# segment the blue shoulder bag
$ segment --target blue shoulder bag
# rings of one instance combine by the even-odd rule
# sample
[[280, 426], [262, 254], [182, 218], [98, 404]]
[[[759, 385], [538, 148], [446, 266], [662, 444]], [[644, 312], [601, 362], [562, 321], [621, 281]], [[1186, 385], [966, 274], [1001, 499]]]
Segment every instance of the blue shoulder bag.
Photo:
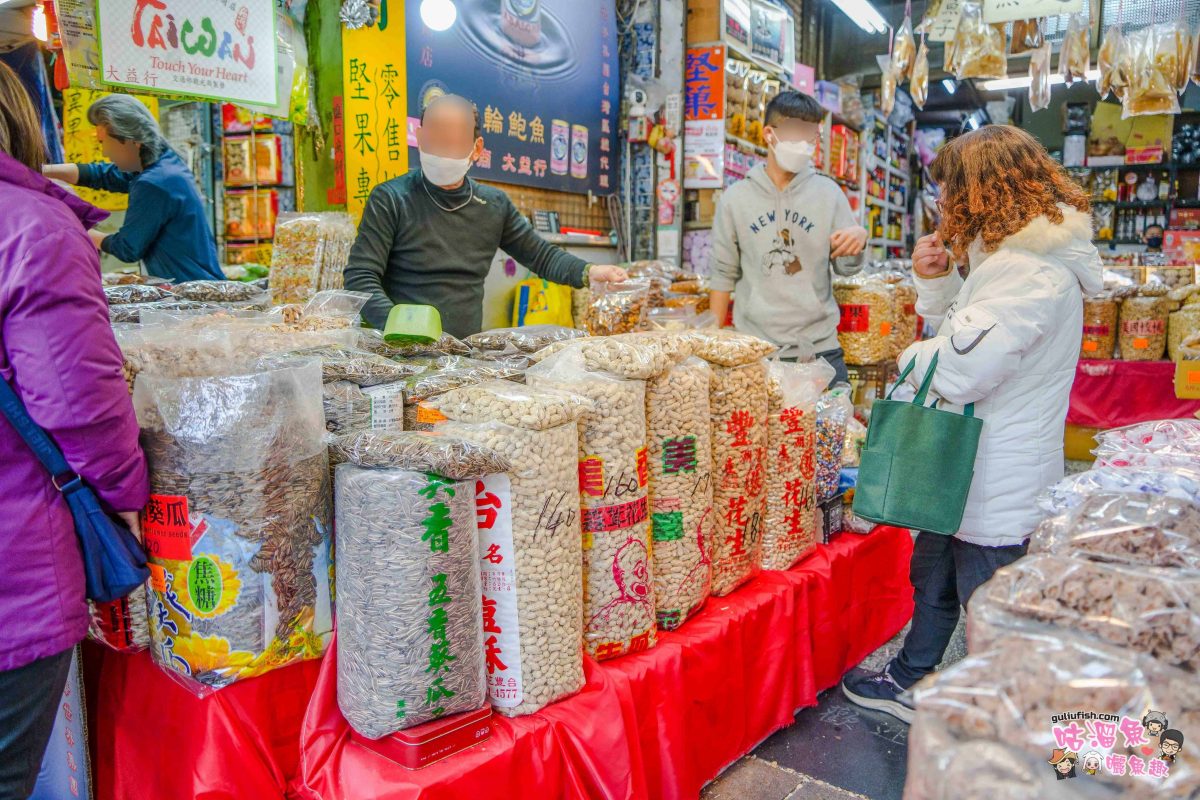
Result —
[[125, 596], [149, 579], [144, 550], [124, 522], [105, 513], [93, 490], [70, 468], [61, 451], [41, 427], [33, 421], [22, 402], [8, 382], [0, 379], [0, 409], [52, 477], [52, 481], [69, 506], [81, 548], [86, 581], [86, 597], [97, 602], [108, 602]]

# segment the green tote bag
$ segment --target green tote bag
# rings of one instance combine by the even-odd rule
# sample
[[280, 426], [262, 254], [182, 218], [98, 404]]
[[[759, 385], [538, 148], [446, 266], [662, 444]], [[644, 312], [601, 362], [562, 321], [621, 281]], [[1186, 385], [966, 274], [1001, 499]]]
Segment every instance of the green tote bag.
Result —
[[[860, 466], [853, 505], [854, 515], [872, 522], [953, 535], [959, 530], [973, 477], [973, 469], [983, 422], [974, 416], [974, 404], [967, 404], [962, 415], [925, 405], [938, 361], [936, 353], [912, 403], [892, 400], [890, 395], [874, 404]], [[915, 358], [903, 371], [897, 384], [904, 382], [915, 366]]]

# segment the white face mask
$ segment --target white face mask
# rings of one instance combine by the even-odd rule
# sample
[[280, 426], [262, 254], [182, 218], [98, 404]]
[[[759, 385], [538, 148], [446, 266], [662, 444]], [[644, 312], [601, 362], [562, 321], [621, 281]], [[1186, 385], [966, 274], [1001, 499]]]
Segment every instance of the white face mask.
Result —
[[770, 147], [780, 168], [789, 173], [799, 173], [811, 167], [813, 157], [815, 153], [815, 146], [810, 141], [782, 141], [775, 137], [775, 143]]
[[423, 149], [420, 153], [420, 161], [422, 170], [426, 178], [436, 186], [452, 186], [458, 184], [466, 175], [472, 164], [470, 156], [458, 159], [439, 156], [427, 153]]

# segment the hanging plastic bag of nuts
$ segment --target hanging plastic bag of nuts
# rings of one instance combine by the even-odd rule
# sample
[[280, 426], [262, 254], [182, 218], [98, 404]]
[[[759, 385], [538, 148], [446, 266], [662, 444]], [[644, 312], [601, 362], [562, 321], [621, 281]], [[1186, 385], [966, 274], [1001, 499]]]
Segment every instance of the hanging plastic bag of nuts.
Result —
[[799, 364], [773, 361], [769, 363], [768, 384], [767, 511], [763, 542], [763, 568], [786, 570], [814, 549], [820, 538], [820, 514], [815, 495], [816, 464], [815, 453], [817, 401], [836, 371], [825, 361]]
[[646, 381], [626, 379], [614, 372], [598, 372], [588, 368], [581, 345], [587, 344], [585, 339], [532, 366], [527, 373], [527, 383], [536, 388], [547, 386], [578, 393], [593, 401], [595, 408], [582, 419], [578, 463], [584, 557], [584, 597], [585, 649], [600, 660], [646, 649], [655, 644], [655, 614], [650, 559], [648, 496], [649, 472], [645, 405]]
[[329, 581], [330, 483], [320, 394], [321, 368], [316, 359], [287, 365], [220, 364], [210, 371], [193, 369], [190, 377], [175, 377], [163, 371], [138, 375], [134, 398], [149, 468], [151, 497], [141, 517], [151, 567], [151, 630], [153, 659], [198, 695], [299, 660], [320, 657], [332, 628]]
[[1102, 292], [1084, 299], [1084, 316], [1080, 355], [1080, 359], [1111, 359], [1114, 353], [1118, 326], [1118, 304], [1110, 292]]
[[838, 330], [839, 343], [844, 351], [847, 365], [873, 365], [892, 358], [892, 334], [895, 323], [895, 288], [880, 276], [860, 274], [849, 278], [839, 278], [834, 281], [833, 292], [841, 314]]
[[592, 336], [608, 335], [633, 332], [642, 329], [649, 303], [650, 281], [645, 279], [630, 279], [620, 283], [600, 283], [591, 288], [590, 303], [587, 313], [587, 330]]
[[1009, 51], [1010, 56], [1014, 56], [1029, 52], [1042, 46], [1044, 40], [1041, 29], [1041, 23], [1039, 19], [1033, 18], [1024, 20], [1015, 20], [1012, 24], [1012, 32]]
[[446, 414], [482, 422], [447, 421], [438, 431], [479, 442], [509, 460], [511, 467], [506, 474], [489, 476], [476, 483], [476, 498], [480, 536], [480, 562], [486, 608], [495, 610], [495, 658], [488, 680], [489, 697], [496, 712], [508, 716], [524, 716], [583, 688], [583, 553], [579, 514], [578, 417], [594, 407], [591, 401], [568, 392], [490, 384], [450, 391], [437, 401]]
[[654, 593], [658, 626], [661, 630], [674, 630], [701, 607], [708, 596], [711, 583], [712, 509], [710, 402], [711, 369], [706, 361], [692, 357], [647, 383], [646, 404], [650, 475], [650, 505], [653, 554]]
[[1178, 56], [1175, 39], [1169, 26], [1155, 25], [1127, 34], [1125, 38], [1129, 59], [1128, 86], [1122, 97], [1123, 105], [1122, 118], [1153, 114], [1178, 114], [1180, 109], [1177, 93], [1174, 88], [1178, 67]]
[[894, 72], [898, 82], [903, 82], [910, 74], [913, 66], [917, 48], [914, 37], [911, 15], [911, 2], [906, 7], [906, 12], [901, 24], [894, 34], [891, 57], [891, 68]]
[[479, 709], [487, 703], [485, 660], [493, 658], [485, 647], [478, 561], [475, 483], [482, 475], [507, 471], [509, 462], [479, 444], [440, 434], [395, 432], [387, 434], [363, 433], [341, 438], [333, 446], [343, 462], [336, 468], [336, 533], [339, 645], [337, 649], [338, 704], [349, 723], [360, 734], [372, 739], [448, 715]]

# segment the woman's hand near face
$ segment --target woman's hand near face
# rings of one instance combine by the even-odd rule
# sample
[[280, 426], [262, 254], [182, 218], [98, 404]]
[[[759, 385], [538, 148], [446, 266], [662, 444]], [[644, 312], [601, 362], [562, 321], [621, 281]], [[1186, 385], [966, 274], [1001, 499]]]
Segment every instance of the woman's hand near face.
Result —
[[928, 278], [937, 277], [949, 271], [949, 262], [948, 255], [939, 233], [935, 232], [918, 240], [917, 245], [912, 254], [913, 270], [919, 276]]

